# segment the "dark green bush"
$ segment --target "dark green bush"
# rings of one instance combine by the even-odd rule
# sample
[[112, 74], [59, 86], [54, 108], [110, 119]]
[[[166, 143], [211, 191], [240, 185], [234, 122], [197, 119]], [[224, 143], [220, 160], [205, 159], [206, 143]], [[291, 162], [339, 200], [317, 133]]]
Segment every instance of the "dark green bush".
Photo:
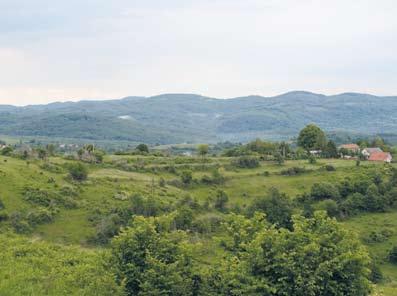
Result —
[[335, 171], [336, 169], [333, 165], [327, 164], [328, 165], [324, 165], [326, 166], [324, 167], [326, 171]]
[[86, 180], [88, 175], [88, 171], [86, 167], [82, 164], [78, 162], [77, 163], [73, 163], [68, 165], [68, 169], [70, 177], [74, 180], [77, 181], [82, 181]]
[[292, 168], [285, 169], [280, 172], [281, 175], [292, 176], [301, 174], [306, 172], [308, 171], [304, 168], [300, 167], [290, 167]]
[[232, 165], [233, 165], [240, 168], [254, 168], [259, 167], [260, 163], [257, 157], [247, 156], [242, 156], [232, 161]]

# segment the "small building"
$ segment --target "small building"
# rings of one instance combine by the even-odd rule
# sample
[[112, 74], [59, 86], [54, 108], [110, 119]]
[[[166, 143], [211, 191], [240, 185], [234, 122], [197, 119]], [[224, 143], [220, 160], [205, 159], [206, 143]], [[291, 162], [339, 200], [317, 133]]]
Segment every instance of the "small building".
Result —
[[352, 143], [350, 144], [344, 144], [340, 146], [339, 145], [339, 149], [345, 149], [352, 152], [356, 153], [360, 151], [360, 147], [356, 144]]
[[322, 150], [310, 150], [309, 153], [314, 156], [320, 156], [322, 152]]
[[366, 157], [367, 158], [369, 158], [372, 153], [383, 152], [381, 148], [377, 147], [373, 147], [371, 148], [366, 148], [362, 150], [362, 155]]
[[368, 159], [370, 161], [380, 161], [390, 163], [392, 161], [392, 157], [390, 153], [388, 152], [372, 152]]

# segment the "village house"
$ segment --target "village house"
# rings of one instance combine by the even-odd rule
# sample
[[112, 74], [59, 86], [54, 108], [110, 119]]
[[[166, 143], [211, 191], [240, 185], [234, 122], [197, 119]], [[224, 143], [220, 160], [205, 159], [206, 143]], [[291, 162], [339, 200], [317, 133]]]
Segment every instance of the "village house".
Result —
[[340, 146], [339, 145], [339, 149], [345, 149], [351, 152], [357, 153], [360, 152], [360, 148], [357, 144], [353, 144], [354, 143], [350, 144], [344, 144]]
[[392, 161], [392, 157], [390, 153], [388, 152], [375, 152], [371, 153], [368, 159], [370, 161], [380, 161], [390, 163]]
[[384, 152], [378, 147], [374, 147], [372, 148], [364, 148], [361, 153], [364, 157], [369, 158], [372, 153], [380, 152]]

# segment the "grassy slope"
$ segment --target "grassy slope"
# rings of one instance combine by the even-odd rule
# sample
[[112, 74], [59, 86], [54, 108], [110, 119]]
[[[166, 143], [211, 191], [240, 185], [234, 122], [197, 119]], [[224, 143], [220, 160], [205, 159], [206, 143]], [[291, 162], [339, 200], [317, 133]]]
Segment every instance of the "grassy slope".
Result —
[[[184, 169], [184, 164], [192, 162], [194, 166], [202, 167], [202, 160], [192, 160], [188, 158], [156, 158], [137, 156], [107, 156], [104, 164], [99, 166], [90, 166], [89, 180], [82, 185], [70, 184], [67, 180], [65, 171], [58, 173], [42, 170], [40, 162], [28, 164], [24, 161], [6, 157], [0, 157], [0, 197], [3, 201], [9, 213], [18, 210], [28, 210], [30, 205], [22, 199], [22, 191], [24, 186], [32, 186], [50, 190], [65, 185], [75, 186], [79, 188], [79, 196], [80, 206], [76, 209], [62, 209], [53, 223], [41, 225], [35, 229], [33, 236], [56, 243], [86, 245], [86, 241], [94, 232], [94, 226], [87, 220], [93, 207], [106, 208], [125, 203], [113, 197], [118, 192], [125, 192], [129, 194], [140, 193], [146, 195], [152, 194], [152, 184], [156, 184], [154, 194], [161, 196], [165, 199], [175, 199], [187, 193], [199, 200], [203, 201], [214, 194], [218, 186], [195, 185], [184, 190], [168, 185], [165, 189], [157, 186], [160, 176], [167, 180], [179, 179], [177, 175], [160, 171], [158, 169], [171, 164], [179, 171]], [[263, 195], [270, 187], [274, 186], [293, 197], [297, 194], [308, 191], [313, 183], [321, 181], [335, 181], [340, 180], [352, 174], [359, 174], [363, 171], [363, 167], [356, 167], [354, 161], [336, 160], [321, 161], [314, 165], [310, 165], [305, 161], [288, 161], [282, 166], [267, 162], [262, 163], [260, 167], [255, 169], [227, 169], [231, 159], [220, 158], [207, 160], [211, 165], [216, 164], [227, 167], [221, 169], [222, 174], [226, 176], [227, 182], [220, 187], [227, 192], [230, 198], [230, 204], [248, 205], [252, 197]], [[387, 227], [396, 229], [397, 223], [397, 212], [381, 214], [368, 214], [343, 222], [346, 226], [358, 233], [361, 237], [370, 230]], [[393, 279], [397, 278], [397, 267], [383, 263], [382, 269], [389, 279], [382, 287], [386, 295], [397, 295], [397, 283]], [[391, 244], [397, 244], [397, 231], [387, 242], [376, 244], [369, 244], [369, 250], [378, 258], [384, 258]], [[127, 161], [131, 163], [144, 162], [146, 168], [152, 168], [155, 172], [133, 172], [117, 169], [116, 164]], [[295, 166], [305, 167], [313, 171], [297, 176], [282, 176], [278, 173], [283, 169]], [[205, 242], [203, 251], [210, 253], [203, 257], [203, 262], [208, 262], [220, 255], [213, 243]], [[210, 174], [211, 168], [194, 171], [194, 178], [198, 179], [205, 174]], [[332, 164], [338, 169], [333, 172], [328, 172], [320, 168], [325, 164]], [[59, 158], [52, 158], [49, 162], [55, 165], [61, 165], [67, 161]], [[362, 162], [362, 166], [374, 166], [374, 164]], [[48, 183], [49, 178], [55, 179], [55, 183]], [[264, 175], [265, 171], [270, 172], [269, 176]]]

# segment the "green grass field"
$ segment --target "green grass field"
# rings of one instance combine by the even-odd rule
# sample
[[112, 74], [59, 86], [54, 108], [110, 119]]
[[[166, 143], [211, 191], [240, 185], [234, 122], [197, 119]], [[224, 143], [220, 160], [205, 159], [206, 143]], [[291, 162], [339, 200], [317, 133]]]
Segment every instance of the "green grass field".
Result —
[[[357, 168], [355, 161], [343, 160], [320, 160], [315, 164], [309, 164], [306, 160], [287, 161], [281, 166], [271, 162], [262, 162], [258, 168], [248, 169], [230, 167], [231, 158], [210, 158], [206, 159], [185, 157], [105, 156], [104, 164], [88, 165], [89, 171], [88, 180], [80, 184], [69, 180], [64, 166], [68, 161], [61, 158], [50, 158], [44, 166], [44, 161], [25, 161], [4, 156], [0, 157], [0, 198], [3, 202], [7, 213], [11, 214], [16, 211], [28, 212], [32, 206], [22, 197], [25, 187], [33, 187], [56, 192], [67, 185], [77, 192], [78, 208], [60, 208], [52, 222], [38, 225], [28, 236], [35, 239], [66, 245], [94, 248], [89, 242], [89, 238], [94, 234], [96, 226], [89, 220], [93, 212], [125, 205], [129, 202], [117, 196], [131, 196], [135, 194], [158, 197], [165, 202], [174, 202], [188, 195], [202, 203], [214, 196], [218, 189], [224, 190], [229, 196], [229, 207], [239, 206], [243, 208], [248, 206], [254, 197], [263, 196], [270, 188], [275, 187], [286, 193], [292, 198], [301, 193], [308, 192], [314, 183], [323, 181], [334, 182], [343, 180], [349, 176], [359, 176], [369, 169], [376, 168], [381, 169], [384, 165], [364, 162]], [[397, 243], [397, 211], [384, 213], [372, 214], [363, 214], [342, 222], [349, 229], [357, 234], [367, 246], [372, 256], [377, 259], [386, 278], [376, 289], [386, 295], [397, 295], [397, 266], [385, 263], [388, 250]], [[179, 174], [188, 168], [193, 170], [193, 179], [199, 180], [205, 175], [210, 175], [215, 166], [225, 178], [223, 185], [207, 185], [197, 182], [185, 187], [173, 186], [173, 180], [180, 180]], [[217, 257], [222, 256], [213, 241], [206, 241], [206, 238], [197, 238], [202, 240], [203, 263], [208, 262]], [[380, 231], [387, 228], [391, 234], [385, 242], [368, 243], [367, 236], [372, 231]], [[307, 172], [294, 176], [284, 176], [279, 173], [289, 167], [304, 167]], [[9, 222], [0, 222], [1, 231], [9, 231], [11, 228]], [[323, 167], [327, 164], [334, 166], [336, 171], [326, 171]], [[165, 187], [158, 186], [161, 179], [168, 183]], [[173, 166], [173, 171], [167, 170], [167, 166]]]

